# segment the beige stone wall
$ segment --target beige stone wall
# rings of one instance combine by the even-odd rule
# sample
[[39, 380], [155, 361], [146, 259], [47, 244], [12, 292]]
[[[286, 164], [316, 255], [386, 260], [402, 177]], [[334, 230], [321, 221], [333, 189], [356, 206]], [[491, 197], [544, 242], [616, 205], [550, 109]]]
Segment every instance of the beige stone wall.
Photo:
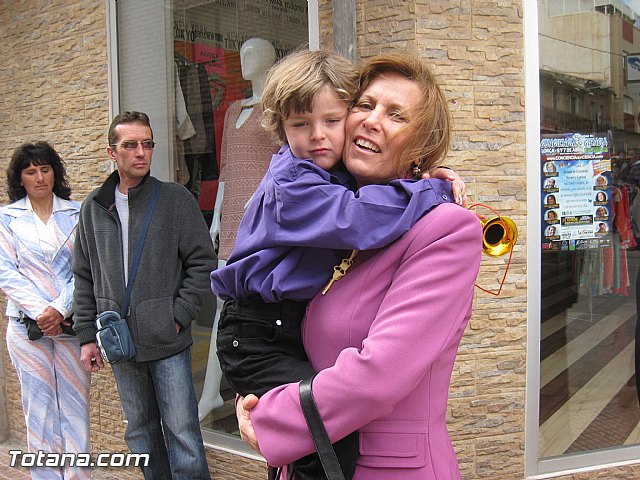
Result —
[[[0, 23], [3, 28], [3, 40], [0, 46], [0, 57], [3, 67], [0, 71], [1, 104], [0, 109], [0, 140], [4, 153], [0, 160], [0, 169], [4, 172], [14, 148], [26, 141], [46, 140], [51, 142], [67, 163], [74, 199], [80, 200], [108, 173], [109, 165], [104, 149], [106, 145], [106, 127], [108, 123], [107, 50], [106, 37], [106, 7], [103, 1], [62, 0], [54, 2], [43, 0], [3, 1], [0, 10]], [[0, 196], [0, 202], [7, 202], [6, 191], [3, 187]]]

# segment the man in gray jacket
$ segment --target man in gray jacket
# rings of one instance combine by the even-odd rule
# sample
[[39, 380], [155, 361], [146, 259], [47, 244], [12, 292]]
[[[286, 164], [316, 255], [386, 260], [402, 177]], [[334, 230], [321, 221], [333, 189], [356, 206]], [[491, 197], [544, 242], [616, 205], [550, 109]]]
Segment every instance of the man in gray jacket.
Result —
[[82, 346], [81, 359], [88, 371], [95, 372], [104, 366], [96, 341], [96, 314], [109, 310], [120, 311], [132, 256], [155, 183], [161, 182], [160, 193], [148, 231], [132, 291], [130, 305], [126, 319], [136, 346], [136, 357], [111, 365], [128, 422], [125, 439], [132, 453], [149, 453], [149, 464], [142, 468], [145, 479], [210, 479], [198, 420], [197, 405], [191, 373], [191, 323], [197, 316], [209, 283], [209, 275], [216, 265], [216, 257], [206, 223], [192, 194], [179, 184], [162, 182], [149, 175], [154, 144], [148, 115], [140, 112], [124, 112], [114, 119], [109, 129], [107, 154], [118, 167], [97, 190], [88, 195], [81, 208], [74, 254], [74, 327]]

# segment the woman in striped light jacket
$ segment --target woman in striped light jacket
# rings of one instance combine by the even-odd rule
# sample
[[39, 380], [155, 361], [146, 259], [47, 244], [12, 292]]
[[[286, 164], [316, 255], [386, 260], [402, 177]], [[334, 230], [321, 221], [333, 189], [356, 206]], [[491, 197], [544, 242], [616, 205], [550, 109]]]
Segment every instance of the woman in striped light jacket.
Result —
[[[15, 150], [7, 170], [8, 195], [12, 203], [0, 208], [0, 287], [6, 296], [8, 322], [7, 331], [8, 351], [19, 378], [26, 426], [28, 450], [33, 453], [84, 453], [90, 451], [88, 409], [90, 377], [80, 361], [80, 347], [76, 337], [63, 332], [62, 327], [71, 325], [73, 291], [72, 254], [80, 204], [69, 200], [71, 192], [62, 159], [47, 142], [24, 143]], [[68, 461], [63, 467], [32, 467], [32, 479], [65, 480], [90, 478], [90, 469], [70, 466]], [[27, 331], [28, 318], [35, 320], [43, 335], [40, 339], [30, 340]]]

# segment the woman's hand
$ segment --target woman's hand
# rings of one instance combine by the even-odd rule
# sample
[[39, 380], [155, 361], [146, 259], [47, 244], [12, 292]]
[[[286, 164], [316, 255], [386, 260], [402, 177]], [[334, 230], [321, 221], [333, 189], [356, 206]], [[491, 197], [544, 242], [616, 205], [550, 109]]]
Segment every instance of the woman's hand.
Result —
[[47, 336], [59, 335], [62, 331], [60, 324], [63, 322], [64, 318], [61, 313], [51, 306], [47, 306], [44, 310], [35, 320], [43, 334]]
[[62, 334], [62, 329], [60, 325], [57, 326], [52, 328], [42, 332], [45, 334], [43, 335], [48, 336], [56, 336]]
[[259, 453], [261, 453], [255, 433], [250, 418], [250, 412], [257, 404], [259, 400], [257, 396], [251, 394], [244, 397], [239, 396], [236, 400], [236, 412], [240, 433], [242, 440]]
[[459, 175], [452, 169], [442, 167], [438, 167], [429, 172], [425, 172], [420, 177], [424, 179], [431, 178], [436, 178], [444, 180], [448, 180], [452, 182], [452, 192], [454, 196], [455, 203], [466, 207], [468, 203], [468, 198], [466, 194], [466, 185]]

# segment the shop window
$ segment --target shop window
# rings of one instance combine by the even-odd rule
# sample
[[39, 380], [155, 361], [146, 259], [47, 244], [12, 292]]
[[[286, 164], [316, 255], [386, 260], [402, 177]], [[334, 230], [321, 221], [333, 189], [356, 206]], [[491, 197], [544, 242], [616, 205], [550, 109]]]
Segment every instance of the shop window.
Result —
[[[112, 88], [115, 101], [115, 112], [136, 109], [150, 114], [156, 145], [151, 173], [162, 179], [181, 183], [194, 194], [208, 224], [222, 265], [229, 255], [235, 242], [235, 233], [245, 206], [267, 168], [271, 155], [277, 148], [276, 140], [266, 134], [260, 125], [261, 113], [259, 99], [266, 72], [273, 63], [294, 49], [309, 48], [309, 7], [313, 2], [298, 0], [257, 2], [252, 0], [188, 0], [119, 2], [112, 0], [109, 5], [115, 18], [116, 44], [111, 45], [112, 67], [115, 72]], [[199, 414], [206, 442], [219, 443], [231, 438], [233, 447], [243, 448], [238, 435], [234, 406], [234, 394], [221, 376], [215, 349], [216, 316], [222, 302], [210, 294], [193, 330], [193, 378], [199, 400]]]
[[[540, 208], [538, 252], [539, 258], [539, 312], [529, 319], [540, 324], [529, 347], [540, 355], [528, 368], [538, 368], [535, 391], [529, 390], [529, 404], [536, 406], [528, 418], [529, 439], [534, 442], [535, 459], [527, 458], [528, 474], [570, 472], [583, 468], [637, 459], [640, 448], [640, 416], [636, 353], [638, 314], [636, 300], [640, 262], [640, 134], [626, 124], [634, 109], [632, 98], [638, 98], [640, 82], [624, 83], [624, 70], [618, 67], [625, 51], [640, 51], [640, 42], [619, 41], [619, 33], [625, 21], [621, 16], [606, 16], [607, 10], [585, 7], [589, 2], [581, 2], [575, 19], [558, 17], [559, 1], [539, 0], [537, 13], [539, 31], [538, 42], [540, 78], [552, 78], [571, 85], [568, 119], [562, 112], [541, 108], [539, 145], [529, 172], [532, 178], [539, 178], [537, 193]], [[539, 96], [542, 104], [553, 84], [541, 81]], [[582, 107], [587, 94], [590, 98], [589, 118], [583, 118]], [[578, 6], [578, 2], [562, 2], [565, 14], [570, 5]], [[624, 15], [633, 16], [625, 7]]]

